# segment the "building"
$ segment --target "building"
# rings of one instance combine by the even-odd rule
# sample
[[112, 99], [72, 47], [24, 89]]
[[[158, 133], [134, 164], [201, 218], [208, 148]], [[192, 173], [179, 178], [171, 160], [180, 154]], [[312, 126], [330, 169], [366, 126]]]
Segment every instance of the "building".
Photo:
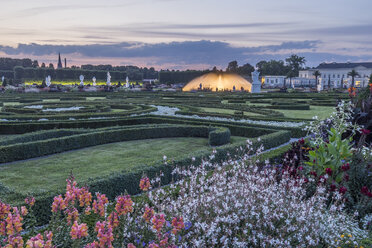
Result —
[[266, 75], [268, 76], [264, 76], [261, 78], [261, 82], [262, 82], [264, 87], [283, 87], [286, 76], [280, 76]]
[[60, 54], [59, 52], [58, 62], [57, 69], [62, 69], [63, 68]]
[[304, 70], [299, 71], [299, 78], [296, 79], [304, 81], [311, 79], [315, 79], [314, 72], [319, 71], [320, 75], [318, 78], [318, 83], [324, 88], [330, 87], [333, 88], [347, 87], [351, 86], [352, 78], [347, 74], [353, 70], [355, 70], [359, 75], [354, 78], [355, 87], [366, 87], [368, 84], [369, 78], [372, 73], [372, 62], [353, 63], [349, 62], [345, 63], [337, 63], [323, 63], [316, 67], [312, 69]]

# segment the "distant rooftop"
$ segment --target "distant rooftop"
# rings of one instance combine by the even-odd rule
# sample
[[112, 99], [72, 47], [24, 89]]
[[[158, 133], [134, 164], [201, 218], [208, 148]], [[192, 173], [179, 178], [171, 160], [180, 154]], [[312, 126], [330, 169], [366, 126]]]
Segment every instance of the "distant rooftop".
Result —
[[345, 63], [338, 63], [332, 62], [334, 63], [322, 63], [315, 69], [339, 69], [346, 68], [351, 69], [356, 67], [361, 66], [372, 69], [372, 62], [367, 62], [353, 63], [349, 62]]

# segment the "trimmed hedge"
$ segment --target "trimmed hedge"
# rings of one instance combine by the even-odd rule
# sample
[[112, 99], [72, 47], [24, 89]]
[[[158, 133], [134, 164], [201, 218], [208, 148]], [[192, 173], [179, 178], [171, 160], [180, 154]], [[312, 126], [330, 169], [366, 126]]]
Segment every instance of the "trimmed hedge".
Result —
[[[10, 162], [14, 161], [27, 159], [77, 149], [109, 143], [133, 140], [172, 137], [208, 137], [209, 132], [213, 132], [211, 143], [215, 145], [220, 145], [228, 143], [230, 136], [227, 137], [228, 130], [225, 128], [209, 128], [205, 126], [168, 125], [161, 125], [157, 126], [153, 126], [137, 128], [136, 127], [95, 132], [80, 134], [42, 140], [33, 141], [24, 143], [13, 144], [5, 146], [0, 146], [0, 163]], [[55, 135], [58, 133], [50, 133]]]
[[226, 144], [227, 144], [230, 142], [230, 138], [231, 134], [229, 129], [228, 128], [224, 128], [220, 127], [219, 128], [215, 128], [215, 130], [209, 132], [209, 145], [212, 146], [220, 146]]

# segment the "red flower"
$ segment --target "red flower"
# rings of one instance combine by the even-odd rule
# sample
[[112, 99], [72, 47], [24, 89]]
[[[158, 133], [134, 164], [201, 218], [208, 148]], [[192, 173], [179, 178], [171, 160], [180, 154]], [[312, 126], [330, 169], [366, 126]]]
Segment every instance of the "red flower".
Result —
[[311, 171], [310, 174], [311, 175], [315, 177], [317, 177], [317, 173], [315, 171]]
[[305, 142], [303, 138], [299, 140], [298, 141], [302, 146]]
[[347, 163], [341, 166], [341, 170], [344, 171], [344, 172], [349, 170], [350, 168], [350, 167], [349, 163]]
[[371, 131], [367, 129], [361, 129], [361, 133], [364, 135], [369, 135]]
[[365, 186], [364, 185], [361, 189], [361, 193], [367, 195], [369, 191], [369, 189]]
[[345, 194], [347, 192], [347, 188], [346, 188], [342, 186], [343, 187], [340, 187], [339, 191], [341, 194]]
[[325, 171], [330, 177], [332, 174], [332, 169], [330, 168], [326, 168]]
[[333, 192], [336, 190], [336, 185], [332, 184], [330, 186], [330, 191]]

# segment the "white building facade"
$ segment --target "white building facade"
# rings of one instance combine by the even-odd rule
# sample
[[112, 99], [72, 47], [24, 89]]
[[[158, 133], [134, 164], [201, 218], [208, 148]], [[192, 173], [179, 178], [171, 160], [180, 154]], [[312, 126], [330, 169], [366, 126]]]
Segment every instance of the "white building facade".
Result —
[[286, 78], [285, 76], [273, 76], [267, 75], [269, 76], [263, 76], [262, 79], [261, 78], [264, 87], [283, 87], [284, 83], [284, 82]]
[[348, 76], [348, 73], [354, 70], [360, 75], [354, 78], [354, 83], [355, 87], [365, 87], [368, 85], [369, 79], [372, 73], [372, 62], [356, 63], [322, 63], [317, 67], [313, 69], [303, 70], [299, 71], [299, 80], [305, 82], [310, 79], [315, 81], [315, 77], [314, 75], [315, 71], [319, 71], [320, 75], [318, 78], [318, 82], [322, 89], [333, 88], [350, 87], [352, 83], [352, 77]]

